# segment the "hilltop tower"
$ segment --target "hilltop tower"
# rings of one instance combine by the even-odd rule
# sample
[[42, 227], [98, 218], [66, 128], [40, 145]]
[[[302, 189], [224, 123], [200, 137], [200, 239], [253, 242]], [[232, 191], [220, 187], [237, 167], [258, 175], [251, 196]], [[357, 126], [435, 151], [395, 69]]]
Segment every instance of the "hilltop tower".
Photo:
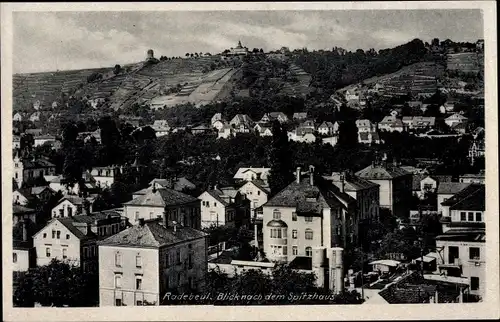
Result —
[[147, 52], [147, 58], [146, 58], [147, 60], [154, 59], [154, 51], [151, 49], [150, 48]]

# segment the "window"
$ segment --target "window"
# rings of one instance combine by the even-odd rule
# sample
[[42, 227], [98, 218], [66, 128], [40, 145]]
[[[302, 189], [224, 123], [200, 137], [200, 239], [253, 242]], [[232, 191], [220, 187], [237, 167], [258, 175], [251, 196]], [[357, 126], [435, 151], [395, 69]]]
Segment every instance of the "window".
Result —
[[298, 247], [296, 246], [292, 246], [292, 255], [298, 255]]
[[283, 255], [285, 255], [286, 257], [287, 253], [287, 246], [283, 246]]
[[308, 240], [312, 240], [313, 238], [313, 231], [310, 229], [306, 229], [305, 234], [305, 239]]
[[65, 259], [67, 258], [67, 250], [68, 249], [64, 248], [62, 250], [62, 258]]
[[136, 306], [143, 306], [143, 302], [139, 300], [136, 301]]
[[120, 253], [118, 252], [116, 253], [115, 254], [115, 266], [120, 267], [121, 267], [122, 263], [122, 258]]
[[292, 212], [292, 221], [297, 221], [297, 213], [296, 212]]
[[137, 255], [136, 258], [136, 266], [137, 268], [141, 268], [142, 266], [142, 257], [139, 255]]
[[481, 222], [482, 220], [482, 213], [480, 212], [476, 212], [476, 220], [477, 222]]
[[176, 254], [177, 260], [177, 264], [181, 264], [181, 253], [180, 249], [178, 250], [177, 250]]
[[471, 290], [475, 291], [478, 290], [479, 290], [479, 277], [475, 277], [471, 276], [470, 284], [471, 286]]
[[141, 290], [142, 288], [142, 276], [136, 276], [136, 290]]
[[312, 257], [312, 248], [310, 247], [306, 247], [305, 249], [305, 253], [307, 257]]
[[122, 287], [121, 282], [122, 277], [121, 274], [116, 274], [115, 277], [115, 288], [120, 288]]
[[118, 298], [116, 299], [115, 300], [115, 306], [122, 306], [122, 300]]
[[466, 221], [466, 213], [464, 212], [460, 212], [460, 220], [462, 221]]
[[58, 230], [56, 233], [57, 237], [57, 239], [60, 239], [61, 235], [61, 231]]
[[154, 212], [150, 212], [149, 214], [149, 218], [152, 219], [153, 219], [154, 214], [152, 213]]
[[292, 230], [292, 237], [293, 239], [297, 239], [298, 237], [297, 238], [298, 234], [298, 231], [296, 230]]
[[480, 258], [480, 248], [476, 247], [470, 247], [469, 250], [469, 259], [474, 260], [479, 260]]
[[17, 263], [17, 253], [13, 253], [13, 263]]
[[425, 191], [429, 191], [432, 190], [433, 186], [432, 184], [424, 184], [424, 189]]
[[259, 189], [257, 192], [257, 195], [260, 195], [261, 193], [261, 191]]
[[271, 232], [271, 238], [282, 238], [282, 230], [279, 228], [272, 228], [270, 232]]
[[165, 256], [165, 267], [168, 267], [170, 264], [170, 258], [169, 253], [166, 253]]
[[68, 234], [66, 234], [66, 239], [69, 240], [70, 239], [70, 235]]
[[139, 213], [137, 210], [135, 213], [135, 220], [137, 221], [139, 218]]
[[47, 233], [43, 233], [43, 238], [46, 238], [47, 237]]
[[279, 210], [274, 210], [273, 213], [273, 219], [276, 220], [280, 220], [281, 218], [281, 214]]
[[215, 203], [214, 201], [214, 207], [218, 206], [217, 205], [216, 201]]
[[474, 213], [472, 212], [468, 212], [468, 221], [474, 221]]
[[68, 216], [71, 217], [72, 217], [73, 211], [74, 210], [70, 207], [68, 207]]
[[56, 237], [56, 231], [54, 230], [52, 230], [52, 238], [55, 239]]
[[313, 221], [313, 217], [311, 216], [306, 216], [305, 219], [306, 222], [312, 222]]
[[19, 167], [18, 166], [18, 163], [15, 163], [15, 168]]
[[64, 209], [59, 209], [59, 217], [64, 217]]
[[188, 269], [192, 269], [193, 268], [192, 253], [189, 253], [188, 258]]

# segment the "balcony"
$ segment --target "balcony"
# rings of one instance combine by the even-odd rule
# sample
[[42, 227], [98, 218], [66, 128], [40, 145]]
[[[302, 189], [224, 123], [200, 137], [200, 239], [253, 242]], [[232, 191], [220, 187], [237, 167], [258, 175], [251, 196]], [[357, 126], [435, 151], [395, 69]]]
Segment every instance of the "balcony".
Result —
[[461, 269], [462, 265], [462, 263], [460, 259], [459, 258], [455, 258], [453, 262], [449, 263], [451, 262], [446, 263], [438, 264], [438, 267], [441, 268], [448, 269], [446, 268], [457, 269]]

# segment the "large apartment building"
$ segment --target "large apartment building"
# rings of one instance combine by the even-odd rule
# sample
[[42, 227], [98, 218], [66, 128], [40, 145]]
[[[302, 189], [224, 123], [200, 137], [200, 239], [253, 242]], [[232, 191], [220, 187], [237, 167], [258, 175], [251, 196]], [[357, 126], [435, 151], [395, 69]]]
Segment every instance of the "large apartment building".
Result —
[[272, 261], [291, 262], [298, 256], [305, 257], [311, 257], [313, 248], [321, 246], [329, 248], [334, 247], [347, 247], [354, 232], [352, 213], [348, 211], [356, 206], [354, 199], [323, 179], [314, 175], [314, 167], [311, 166], [307, 177], [302, 177], [302, 173], [299, 167], [296, 172], [296, 180], [274, 196], [263, 206], [263, 238], [264, 250], [268, 259]]
[[140, 219], [138, 224], [104, 240], [99, 243], [99, 274], [100, 306], [128, 306], [161, 305], [166, 293], [199, 292], [204, 289], [206, 274], [208, 269], [207, 252], [207, 234], [189, 227], [184, 227], [174, 223], [169, 223], [166, 215], [160, 219], [146, 220]]

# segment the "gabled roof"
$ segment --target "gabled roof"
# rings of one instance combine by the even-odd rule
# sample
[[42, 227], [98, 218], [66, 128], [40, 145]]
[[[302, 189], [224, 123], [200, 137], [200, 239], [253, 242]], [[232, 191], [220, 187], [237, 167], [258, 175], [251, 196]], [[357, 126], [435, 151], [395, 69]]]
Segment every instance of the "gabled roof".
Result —
[[388, 180], [399, 177], [412, 174], [399, 167], [394, 166], [390, 164], [384, 165], [386, 166], [380, 165], [371, 165], [357, 172], [356, 171], [356, 176], [369, 180]]
[[466, 120], [467, 118], [460, 114], [456, 113], [446, 118], [445, 120]]
[[183, 193], [169, 188], [160, 188], [153, 192], [152, 190], [144, 195], [139, 196], [131, 201], [124, 203], [124, 205], [142, 206], [163, 207], [168, 206], [181, 205], [193, 202], [198, 201], [198, 199], [189, 195]]
[[254, 185], [262, 191], [267, 194], [271, 193], [270, 192], [269, 187], [264, 181], [259, 179], [256, 179], [250, 182], [250, 183]]
[[466, 188], [457, 193], [452, 197], [441, 203], [444, 206], [449, 206], [451, 210], [470, 210], [485, 211], [485, 185], [481, 184], [476, 184], [472, 183]]
[[232, 123], [236, 123], [241, 124], [241, 123], [249, 125], [254, 123], [252, 119], [246, 114], [236, 114], [230, 122], [232, 125]]
[[[92, 232], [91, 232], [87, 235], [79, 229], [74, 225], [75, 223], [74, 219], [71, 217], [65, 217], [61, 218], [55, 218], [48, 222], [46, 226], [44, 227], [47, 227], [56, 221], [60, 222], [60, 223], [68, 229], [74, 236], [80, 240], [92, 239], [98, 237]], [[39, 234], [43, 229], [36, 233], [35, 236]]]
[[178, 224], [174, 232], [174, 227], [164, 227], [160, 222], [160, 220], [150, 220], [145, 222], [143, 226], [139, 225], [133, 226], [97, 243], [100, 245], [117, 246], [127, 247], [125, 246], [152, 248], [158, 248], [175, 244], [182, 242], [187, 242], [205, 237], [207, 234], [189, 227], [184, 227], [179, 225]]
[[334, 128], [334, 124], [333, 123], [328, 121], [323, 121], [325, 122], [322, 122], [320, 126], [317, 128]]
[[[342, 207], [342, 203], [326, 188], [329, 185], [316, 183], [311, 186], [309, 177], [307, 176], [298, 183], [294, 181], [270, 199], [267, 203], [262, 206], [267, 207], [295, 207], [298, 213], [322, 214], [322, 208], [337, 208]], [[331, 188], [333, 185], [329, 184]]]
[[220, 190], [218, 189], [213, 189], [211, 190], [206, 190], [205, 192], [221, 203], [225, 207], [229, 205], [229, 202], [228, 202], [221, 197], [225, 194]]
[[461, 191], [466, 188], [471, 184], [469, 183], [449, 182], [443, 182], [438, 185], [437, 194], [455, 194]]
[[35, 212], [35, 209], [30, 208], [19, 205], [14, 204], [13, 207], [13, 214], [16, 215], [20, 215], [24, 214], [33, 213]]
[[268, 172], [269, 174], [270, 168], [258, 168], [248, 167], [246, 168], [239, 168], [235, 175], [232, 177], [235, 179], [241, 179], [243, 178], [243, 174], [249, 171], [259, 174], [267, 175]]

